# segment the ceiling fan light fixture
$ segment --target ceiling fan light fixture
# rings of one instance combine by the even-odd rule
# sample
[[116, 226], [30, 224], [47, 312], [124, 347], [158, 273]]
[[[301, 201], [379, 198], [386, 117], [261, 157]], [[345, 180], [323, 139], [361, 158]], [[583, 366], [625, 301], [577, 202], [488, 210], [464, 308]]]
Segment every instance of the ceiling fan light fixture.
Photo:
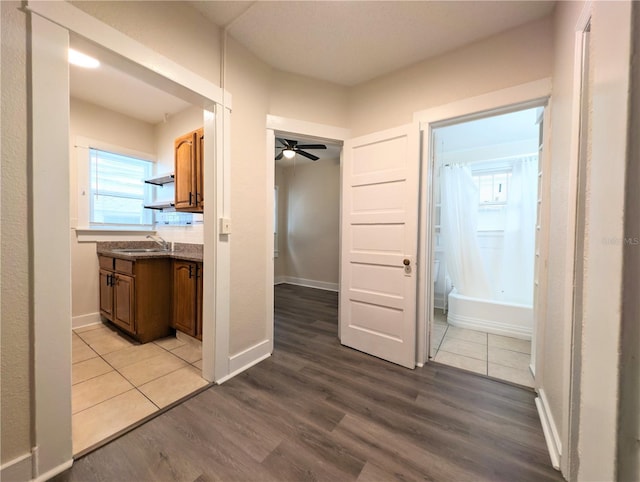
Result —
[[295, 155], [295, 151], [290, 149], [284, 149], [282, 152], [285, 158], [290, 159], [292, 159]]

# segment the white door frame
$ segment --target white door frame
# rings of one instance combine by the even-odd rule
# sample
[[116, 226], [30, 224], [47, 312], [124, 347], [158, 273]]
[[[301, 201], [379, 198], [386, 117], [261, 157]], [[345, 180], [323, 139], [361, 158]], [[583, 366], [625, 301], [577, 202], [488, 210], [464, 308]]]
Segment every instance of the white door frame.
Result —
[[[314, 137], [320, 140], [343, 142], [350, 138], [350, 130], [339, 127], [272, 115], [267, 115], [266, 124], [266, 158], [267, 172], [265, 190], [267, 213], [272, 213], [275, 207], [273, 190], [275, 182], [275, 134], [290, 134], [296, 136]], [[274, 250], [273, 217], [267, 214], [266, 218], [265, 233], [267, 241], [266, 246], [266, 259], [268, 260], [265, 280], [266, 296], [266, 314], [265, 318], [267, 337], [269, 341], [269, 353], [273, 353], [274, 345]], [[342, 178], [342, 152], [340, 166], [340, 181]], [[342, 234], [340, 230], [339, 246], [342, 242]]]
[[425, 288], [431, 280], [432, 253], [430, 248], [432, 232], [431, 208], [432, 204], [432, 176], [431, 133], [434, 128], [457, 123], [463, 118], [467, 120], [484, 117], [489, 113], [507, 112], [524, 108], [546, 105], [551, 93], [551, 78], [544, 79], [516, 86], [414, 113], [414, 121], [419, 122], [422, 135], [421, 183], [419, 237], [420, 241], [419, 250], [417, 348], [417, 366], [423, 366], [428, 360], [429, 315], [432, 301]]
[[204, 215], [206, 227], [204, 245], [204, 263], [215, 268], [205, 270], [204, 286], [209, 295], [204, 297], [203, 377], [211, 381], [218, 380], [228, 374], [229, 292], [229, 236], [219, 234], [218, 218], [229, 217], [230, 176], [229, 138], [231, 96], [215, 85], [66, 2], [28, 2], [27, 9], [31, 12], [32, 72], [32, 127], [33, 245], [34, 389], [33, 430], [35, 434], [31, 478], [44, 481], [72, 465], [71, 413], [71, 308], [68, 133], [69, 129], [67, 51], [70, 32], [111, 51], [121, 58], [121, 67], [161, 88], [171, 86], [186, 100], [202, 107], [205, 135], [219, 142], [205, 144], [205, 190], [216, 193]]

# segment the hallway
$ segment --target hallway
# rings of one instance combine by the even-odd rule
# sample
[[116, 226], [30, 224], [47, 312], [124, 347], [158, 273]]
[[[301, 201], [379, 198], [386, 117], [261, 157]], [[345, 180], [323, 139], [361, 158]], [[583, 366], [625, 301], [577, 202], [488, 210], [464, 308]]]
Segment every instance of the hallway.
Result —
[[337, 481], [360, 480], [563, 480], [552, 468], [535, 406], [534, 392], [434, 363], [411, 371], [341, 346], [337, 339], [337, 293], [288, 285], [278, 285], [275, 291], [275, 351], [272, 357], [227, 382], [203, 392], [100, 449], [76, 461], [73, 468], [54, 479], [59, 481], [92, 480], [333, 480]]

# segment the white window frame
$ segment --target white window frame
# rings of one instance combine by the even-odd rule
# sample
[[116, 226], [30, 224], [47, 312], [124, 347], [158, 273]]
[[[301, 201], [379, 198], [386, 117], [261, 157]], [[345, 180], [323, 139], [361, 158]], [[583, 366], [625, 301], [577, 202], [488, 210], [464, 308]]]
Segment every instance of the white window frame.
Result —
[[150, 226], [108, 226], [92, 225], [90, 215], [90, 195], [91, 191], [90, 168], [90, 148], [118, 154], [152, 162], [154, 163], [153, 172], [156, 168], [154, 155], [149, 153], [136, 150], [81, 136], [77, 136], [73, 148], [76, 165], [77, 181], [76, 203], [77, 207], [75, 217], [72, 212], [71, 227], [75, 230], [78, 242], [90, 242], [121, 239], [131, 239], [139, 236], [144, 239], [149, 233], [155, 233], [154, 224]]

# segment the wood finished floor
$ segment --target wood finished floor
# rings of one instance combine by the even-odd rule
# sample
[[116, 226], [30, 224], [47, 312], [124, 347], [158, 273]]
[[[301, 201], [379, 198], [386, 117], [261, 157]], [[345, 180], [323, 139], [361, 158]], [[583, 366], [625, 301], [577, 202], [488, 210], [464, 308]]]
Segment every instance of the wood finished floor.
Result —
[[275, 349], [273, 356], [222, 385], [211, 388], [75, 462], [71, 469], [56, 477], [56, 481], [296, 481], [311, 480], [354, 481], [428, 480], [443, 481], [529, 481], [562, 480], [560, 474], [552, 469], [534, 403], [534, 392], [449, 367], [433, 364], [411, 371], [341, 346], [337, 339], [337, 294], [289, 285], [276, 286]]

